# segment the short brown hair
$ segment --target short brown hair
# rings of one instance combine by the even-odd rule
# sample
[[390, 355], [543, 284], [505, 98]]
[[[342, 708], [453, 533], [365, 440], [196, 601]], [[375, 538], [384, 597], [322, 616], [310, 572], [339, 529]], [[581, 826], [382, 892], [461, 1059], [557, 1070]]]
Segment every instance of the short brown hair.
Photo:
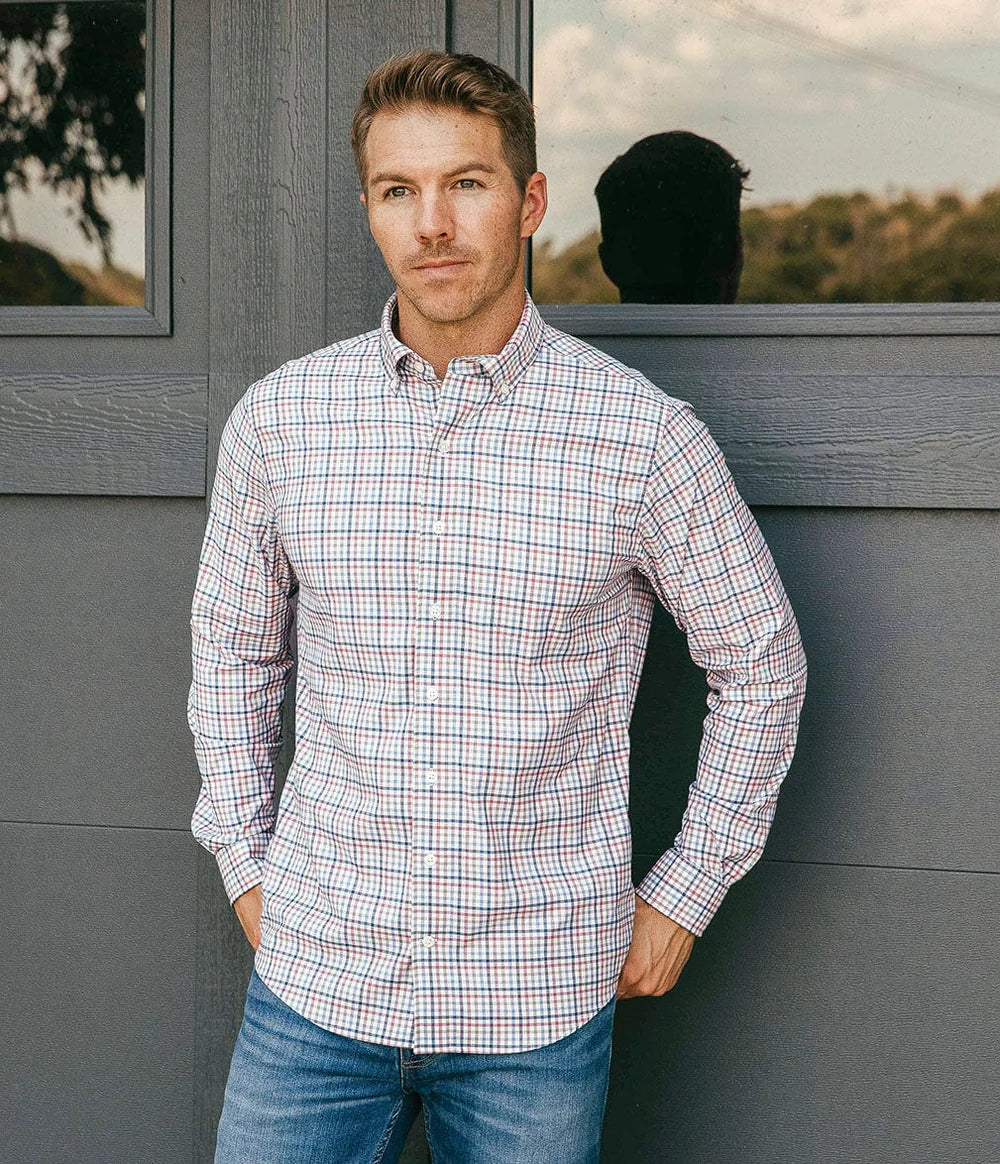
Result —
[[534, 113], [527, 92], [506, 71], [484, 59], [470, 54], [456, 54], [428, 49], [422, 49], [392, 56], [371, 72], [365, 81], [351, 127], [351, 142], [357, 170], [363, 186], [367, 182], [366, 141], [374, 116], [382, 110], [400, 111], [411, 104], [455, 108], [489, 117], [499, 126], [504, 156], [522, 193], [537, 167]]

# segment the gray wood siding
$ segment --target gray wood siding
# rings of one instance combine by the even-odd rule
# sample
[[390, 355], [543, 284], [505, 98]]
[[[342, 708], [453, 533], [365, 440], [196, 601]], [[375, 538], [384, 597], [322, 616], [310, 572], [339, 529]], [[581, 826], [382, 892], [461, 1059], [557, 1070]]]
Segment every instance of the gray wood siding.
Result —
[[798, 506], [1000, 508], [1000, 408], [995, 371], [1000, 365], [1000, 340], [996, 337], [674, 337], [659, 335], [583, 337], [645, 374], [669, 394], [690, 401], [723, 448], [743, 496], [752, 504]]
[[0, 1020], [4, 1033], [4, 1054], [0, 1058], [0, 1159], [11, 1164], [137, 1164], [180, 1164], [191, 1159], [193, 1022], [195, 864], [189, 834], [156, 828], [0, 823], [0, 883], [4, 936], [0, 946]]
[[170, 375], [86, 376], [41, 373], [5, 376], [0, 386], [0, 493], [147, 495], [151, 496], [205, 496], [207, 377]]
[[0, 523], [17, 553], [0, 557], [0, 592], [3, 596], [5, 698], [0, 703], [0, 737], [18, 742], [16, 771], [0, 783], [0, 820], [52, 824], [187, 830], [199, 780], [184, 713], [190, 674], [189, 606], [205, 518], [202, 500], [147, 500], [114, 498], [0, 497]]
[[[772, 859], [974, 872], [1000, 872], [997, 822], [1000, 818], [1000, 735], [989, 725], [1000, 700], [1000, 641], [989, 628], [1000, 627], [1000, 588], [991, 583], [1000, 555], [1000, 523], [993, 511], [760, 509], [756, 512], [796, 611], [810, 663], [809, 686], [794, 763], [782, 791], [766, 854]], [[694, 766], [707, 689], [703, 674], [688, 660], [684, 638], [661, 609], [655, 619], [632, 729], [633, 844], [639, 852], [664, 851], [675, 835]]]
[[[765, 858], [732, 892], [697, 947], [676, 988], [662, 998], [628, 1000], [617, 1007], [603, 1156], [603, 1164], [743, 1164], [748, 1161], [770, 1164], [993, 1164], [1000, 1139], [994, 1066], [998, 1032], [996, 1008], [989, 1001], [995, 977], [998, 878], [990, 875], [772, 862]], [[640, 876], [651, 858], [637, 857], [634, 873]]]

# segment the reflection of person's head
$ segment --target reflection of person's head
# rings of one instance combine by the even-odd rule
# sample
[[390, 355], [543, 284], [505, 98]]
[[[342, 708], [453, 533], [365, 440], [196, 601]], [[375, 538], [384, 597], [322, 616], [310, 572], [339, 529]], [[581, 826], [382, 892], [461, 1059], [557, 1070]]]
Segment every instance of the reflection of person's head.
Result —
[[646, 136], [615, 159], [602, 174], [595, 189], [601, 220], [600, 260], [607, 276], [618, 286], [622, 302], [671, 303], [735, 302], [743, 260], [740, 226], [740, 198], [749, 172], [718, 143], [686, 131], [672, 131]]

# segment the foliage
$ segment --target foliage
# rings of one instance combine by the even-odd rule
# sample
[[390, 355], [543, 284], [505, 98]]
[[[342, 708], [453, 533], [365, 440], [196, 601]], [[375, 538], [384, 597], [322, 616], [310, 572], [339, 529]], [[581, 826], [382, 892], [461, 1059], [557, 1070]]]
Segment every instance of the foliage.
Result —
[[[862, 192], [820, 195], [807, 202], [747, 209], [742, 214], [745, 260], [738, 301], [748, 303], [1000, 302], [1000, 188], [971, 201], [949, 191], [924, 198], [907, 192], [891, 200]], [[533, 292], [539, 302], [616, 302], [617, 295], [602, 272], [597, 254], [598, 232], [593, 232], [556, 254], [543, 244], [534, 251]]]
[[111, 224], [98, 207], [97, 196], [106, 179], [125, 177], [135, 185], [144, 175], [145, 4], [141, 3], [98, 3], [0, 4], [0, 218], [11, 222], [8, 194], [14, 188], [27, 190], [32, 180], [40, 178], [55, 190], [69, 194], [77, 208], [77, 223], [86, 238], [100, 246], [106, 263], [110, 262]]
[[64, 263], [48, 251], [23, 241], [8, 241], [0, 238], [0, 305], [43, 305], [81, 306], [115, 305], [142, 306], [145, 301], [145, 286], [142, 278], [108, 264], [98, 272], [84, 264]]
[[596, 230], [577, 240], [557, 253], [548, 239], [532, 248], [532, 296], [538, 303], [615, 303], [619, 301], [618, 290], [603, 272], [596, 249], [601, 235]]

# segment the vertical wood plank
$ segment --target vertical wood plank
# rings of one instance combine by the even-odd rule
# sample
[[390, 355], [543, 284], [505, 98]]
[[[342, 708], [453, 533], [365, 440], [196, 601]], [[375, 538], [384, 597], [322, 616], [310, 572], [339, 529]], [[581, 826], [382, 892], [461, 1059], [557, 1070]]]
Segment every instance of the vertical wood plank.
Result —
[[229, 411], [248, 384], [286, 360], [326, 343], [325, 155], [326, 151], [326, 14], [323, 0], [266, 0], [249, 6], [232, 0], [212, 0], [211, 314], [209, 443], [213, 451]]
[[449, 0], [449, 47], [451, 51], [476, 54], [499, 64], [531, 92], [531, 0]]
[[353, 335], [377, 327], [382, 307], [393, 285], [369, 232], [364, 210], [359, 200], [360, 188], [349, 143], [350, 124], [365, 75], [390, 54], [419, 47], [445, 48], [447, 23], [446, 0], [412, 0], [398, 4], [357, 3], [352, 0], [330, 0], [329, 15], [328, 251], [327, 286], [328, 331], [332, 339]]
[[[212, 52], [210, 253], [211, 273], [208, 482], [213, 481], [216, 449], [223, 425], [236, 400], [250, 383], [288, 359], [326, 343], [326, 264], [327, 12], [324, 0], [263, 0], [250, 6], [233, 0], [213, 0], [211, 7]], [[252, 956], [223, 890], [214, 860], [202, 851], [198, 864], [196, 1064], [194, 1160], [211, 1161], [230, 1054], [239, 1025]]]

